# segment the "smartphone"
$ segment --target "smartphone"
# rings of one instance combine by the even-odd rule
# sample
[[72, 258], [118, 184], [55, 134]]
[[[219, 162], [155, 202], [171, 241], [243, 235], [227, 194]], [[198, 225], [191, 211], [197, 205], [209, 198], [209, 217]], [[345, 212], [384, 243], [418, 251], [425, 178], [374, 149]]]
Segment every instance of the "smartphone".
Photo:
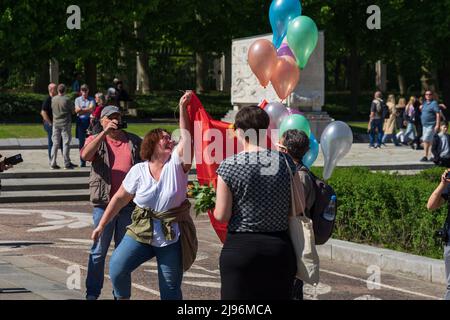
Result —
[[11, 157], [5, 158], [4, 163], [6, 165], [15, 165], [19, 163], [23, 162], [23, 159], [21, 154], [18, 154]]
[[450, 170], [449, 173], [448, 171], [445, 178], [450, 180]]

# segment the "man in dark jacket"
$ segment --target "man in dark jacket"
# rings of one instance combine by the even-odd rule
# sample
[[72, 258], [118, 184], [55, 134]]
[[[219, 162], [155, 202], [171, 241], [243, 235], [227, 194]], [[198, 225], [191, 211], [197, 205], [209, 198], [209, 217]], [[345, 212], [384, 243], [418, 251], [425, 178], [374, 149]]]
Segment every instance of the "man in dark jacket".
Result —
[[432, 149], [432, 153], [434, 158], [434, 163], [440, 166], [450, 168], [450, 136], [447, 132], [448, 128], [448, 122], [442, 122], [440, 128], [440, 132], [435, 134], [433, 137]]

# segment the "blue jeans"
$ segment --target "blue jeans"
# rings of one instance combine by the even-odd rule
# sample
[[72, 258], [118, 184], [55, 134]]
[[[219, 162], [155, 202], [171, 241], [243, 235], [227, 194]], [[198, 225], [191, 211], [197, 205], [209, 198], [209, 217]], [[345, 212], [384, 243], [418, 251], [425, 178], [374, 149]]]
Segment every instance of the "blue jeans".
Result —
[[385, 144], [388, 139], [392, 139], [392, 141], [395, 145], [399, 145], [399, 143], [395, 134], [385, 134], [382, 139], [382, 143]]
[[[86, 296], [92, 296], [96, 297], [100, 296], [104, 280], [104, 269], [106, 256], [114, 233], [115, 248], [117, 248], [119, 245], [126, 232], [126, 227], [131, 224], [131, 214], [134, 209], [134, 205], [126, 205], [114, 219], [107, 224], [98, 241], [94, 242], [89, 256], [88, 267], [86, 282]], [[94, 227], [97, 227], [103, 215], [105, 208], [101, 207], [94, 207], [93, 213]]]
[[[51, 161], [51, 152], [53, 145], [52, 136], [53, 132], [52, 128], [54, 128], [46, 122], [44, 122], [44, 128], [47, 133], [48, 141], [48, 153], [49, 161]], [[61, 140], [60, 144], [61, 148], [61, 154], [62, 152], [62, 147], [63, 143], [62, 142], [62, 137]]]
[[405, 137], [406, 141], [412, 140], [411, 141], [415, 140], [416, 136], [415, 135], [415, 127], [414, 123], [408, 122], [406, 131], [405, 132]]
[[131, 295], [131, 272], [143, 263], [151, 259], [156, 256], [158, 267], [158, 275], [161, 300], [182, 300], [181, 286], [183, 274], [181, 246], [180, 241], [164, 247], [155, 247], [151, 245], [138, 242], [126, 234], [119, 246], [114, 252], [110, 261], [110, 275], [114, 290], [114, 296], [119, 299], [128, 299]]
[[[86, 132], [89, 127], [90, 123], [90, 122], [89, 118], [85, 118], [81, 119], [82, 118], [77, 117], [76, 126], [76, 136], [79, 140], [79, 149], [81, 150], [83, 147], [85, 143], [86, 137]], [[80, 156], [80, 162], [81, 166], [85, 166], [86, 165], [86, 161], [82, 160]]]
[[377, 141], [376, 145], [380, 146], [382, 142], [383, 132], [383, 124], [382, 119], [374, 119], [371, 121], [370, 128], [370, 132], [369, 136], [370, 140], [370, 146], [374, 146], [375, 140], [375, 130], [377, 130]]

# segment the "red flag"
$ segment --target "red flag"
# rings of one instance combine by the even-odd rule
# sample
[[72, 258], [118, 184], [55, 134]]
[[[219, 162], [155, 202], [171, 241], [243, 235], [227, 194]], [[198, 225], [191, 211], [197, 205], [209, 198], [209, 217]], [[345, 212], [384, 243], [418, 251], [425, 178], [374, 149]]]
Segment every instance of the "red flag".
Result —
[[[212, 119], [206, 111], [198, 98], [194, 93], [191, 98], [190, 103], [187, 109], [191, 123], [191, 130], [194, 136], [194, 150], [196, 164], [197, 178], [201, 185], [213, 185], [215, 189], [217, 185], [217, 176], [216, 171], [221, 161], [230, 156], [244, 149], [238, 142], [234, 133], [234, 125], [230, 123]], [[214, 229], [220, 240], [224, 243], [227, 231], [227, 223], [221, 223], [214, 218], [212, 211], [208, 211], [209, 218]], [[267, 137], [268, 146], [274, 147], [271, 143], [270, 137]], [[268, 102], [264, 100], [261, 107], [263, 108]]]
[[[198, 98], [194, 93], [191, 98], [190, 103], [187, 110], [191, 121], [191, 130], [194, 134], [194, 148], [196, 164], [197, 178], [200, 184], [205, 185], [213, 185], [216, 189], [217, 181], [217, 176], [216, 171], [221, 161], [227, 157], [227, 154], [223, 154], [227, 149], [227, 142], [229, 150], [232, 145], [232, 150], [229, 151], [228, 157], [237, 152], [237, 140], [233, 133], [233, 125], [230, 123], [219, 121], [212, 119], [206, 111]], [[225, 240], [227, 231], [227, 223], [221, 223], [214, 218], [212, 210], [208, 213], [212, 226], [223, 244]], [[205, 151], [211, 143], [210, 139], [208, 138], [210, 133], [217, 133], [217, 136], [221, 135], [223, 141], [215, 141], [218, 148], [222, 148], [222, 156], [219, 150], [212, 150], [211, 156], [215, 158], [213, 162]]]

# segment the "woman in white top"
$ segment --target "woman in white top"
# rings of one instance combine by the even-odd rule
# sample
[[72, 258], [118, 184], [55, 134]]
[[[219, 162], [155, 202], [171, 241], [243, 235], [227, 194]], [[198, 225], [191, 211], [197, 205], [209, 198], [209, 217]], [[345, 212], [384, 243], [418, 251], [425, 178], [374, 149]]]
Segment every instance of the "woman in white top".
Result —
[[98, 239], [105, 225], [127, 204], [133, 200], [136, 205], [136, 209], [133, 213], [133, 224], [128, 227], [127, 233], [114, 253], [110, 261], [110, 274], [116, 299], [129, 299], [131, 295], [131, 272], [143, 263], [156, 256], [158, 265], [158, 274], [161, 299], [177, 300], [182, 299], [181, 286], [183, 271], [181, 245], [179, 240], [180, 236], [180, 229], [177, 222], [165, 224], [160, 220], [146, 217], [147, 226], [151, 226], [145, 239], [135, 237], [136, 233], [132, 232], [141, 221], [136, 221], [136, 215], [142, 214], [145, 210], [153, 212], [165, 212], [181, 206], [186, 200], [186, 195], [189, 171], [192, 163], [192, 143], [189, 119], [186, 109], [193, 92], [188, 91], [180, 100], [180, 124], [181, 138], [176, 148], [169, 132], [162, 129], [155, 129], [149, 132], [144, 138], [141, 149], [141, 158], [147, 161], [134, 165], [123, 181], [122, 185], [109, 204], [98, 227], [93, 231], [92, 240]]

